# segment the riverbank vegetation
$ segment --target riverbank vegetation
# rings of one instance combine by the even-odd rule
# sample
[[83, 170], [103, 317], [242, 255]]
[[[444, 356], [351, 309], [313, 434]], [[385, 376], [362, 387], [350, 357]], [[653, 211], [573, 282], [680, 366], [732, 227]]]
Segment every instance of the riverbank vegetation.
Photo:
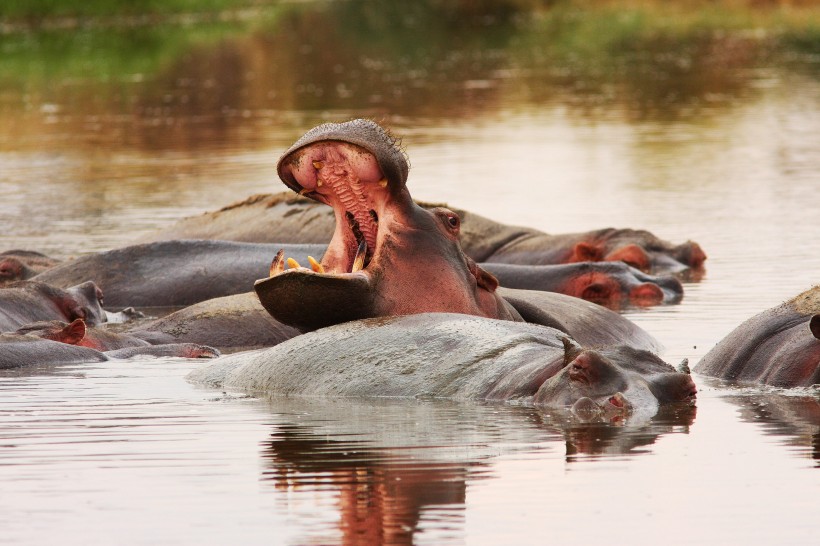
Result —
[[197, 14], [216, 13], [232, 10], [243, 9], [272, 4], [261, 0], [84, 0], [79, 2], [75, 0], [4, 0], [0, 5], [0, 19], [8, 24], [24, 23], [36, 26], [54, 24], [60, 19], [99, 18], [109, 19], [116, 17], [127, 18], [145, 16], [165, 16], [177, 14]]
[[782, 70], [820, 78], [820, 6], [801, 0], [681, 0], [674, 2], [659, 0], [419, 0], [390, 2], [374, 0], [296, 1], [230, 0], [7, 0], [0, 3], [0, 84], [7, 92], [0, 95], [0, 107], [12, 112], [40, 103], [81, 104], [94, 100], [94, 110], [121, 112], [187, 111], [220, 112], [339, 110], [365, 115], [377, 111], [400, 115], [447, 115], [462, 108], [474, 111], [505, 100], [521, 103], [559, 100], [583, 108], [617, 105], [639, 116], [671, 116], [722, 100], [727, 105], [754, 91], [759, 68]]

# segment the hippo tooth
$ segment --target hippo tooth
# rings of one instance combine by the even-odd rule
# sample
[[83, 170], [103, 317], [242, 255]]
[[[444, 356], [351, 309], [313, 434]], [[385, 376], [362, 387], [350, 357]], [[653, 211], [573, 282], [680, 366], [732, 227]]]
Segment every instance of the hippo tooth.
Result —
[[322, 180], [319, 177], [318, 179], [317, 177], [316, 182], [317, 187], [321, 187], [323, 184]]
[[302, 267], [296, 260], [292, 258], [288, 258], [287, 260], [287, 264], [290, 269], [301, 269]]
[[367, 251], [367, 244], [364, 238], [360, 239], [356, 255], [354, 259], [352, 267], [351, 272], [356, 272], [362, 270], [364, 265], [365, 258]]
[[308, 256], [308, 261], [313, 271], [319, 273], [325, 273], [323, 266], [315, 260], [312, 256]]
[[323, 163], [320, 161], [313, 161], [313, 167], [318, 170], [322, 168], [323, 167]]
[[275, 276], [284, 271], [284, 260], [283, 262], [284, 249], [280, 249], [272, 260], [269, 272], [269, 276], [271, 277]]
[[386, 178], [384, 178], [380, 180], [379, 179], [378, 183], [380, 187], [385, 188], [387, 187], [388, 182]]

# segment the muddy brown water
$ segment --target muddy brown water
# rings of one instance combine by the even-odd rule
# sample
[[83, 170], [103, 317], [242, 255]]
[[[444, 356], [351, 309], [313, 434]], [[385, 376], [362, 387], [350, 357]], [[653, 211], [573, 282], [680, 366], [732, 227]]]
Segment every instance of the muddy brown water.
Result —
[[[412, 164], [409, 186], [416, 198], [451, 203], [498, 220], [558, 232], [613, 226], [648, 229], [671, 241], [698, 240], [709, 256], [705, 278], [686, 285], [682, 304], [625, 313], [665, 344], [664, 357], [674, 364], [687, 357], [692, 365], [739, 322], [820, 282], [820, 91], [815, 56], [786, 65], [736, 61], [700, 89], [685, 87], [681, 98], [649, 81], [644, 88], [585, 74], [568, 82], [572, 67], [547, 67], [508, 44], [447, 52], [398, 82], [384, 60], [356, 58], [355, 43], [322, 59], [311, 57], [312, 41], [303, 43], [304, 67], [281, 51], [286, 36], [258, 32], [213, 39], [156, 68], [102, 77], [61, 73], [49, 84], [5, 85], [0, 93], [0, 249], [27, 248], [62, 257], [122, 246], [181, 217], [216, 208], [256, 192], [280, 191], [274, 161], [293, 140], [317, 122], [367, 115], [383, 121], [402, 137]], [[820, 398], [815, 390], [792, 392], [729, 384], [698, 377], [698, 407], [659, 415], [649, 422], [579, 423], [562, 414], [511, 406], [392, 400], [259, 399], [192, 386], [183, 377], [200, 362], [169, 359], [139, 360], [1, 373], [0, 385], [0, 526], [3, 544], [182, 544], [379, 544], [456, 544], [629, 542], [639, 544], [814, 544], [818, 533], [817, 501], [820, 490]], [[357, 75], [344, 79], [354, 60], [379, 75], [356, 87]], [[297, 71], [280, 82], [275, 76], [285, 66]]]

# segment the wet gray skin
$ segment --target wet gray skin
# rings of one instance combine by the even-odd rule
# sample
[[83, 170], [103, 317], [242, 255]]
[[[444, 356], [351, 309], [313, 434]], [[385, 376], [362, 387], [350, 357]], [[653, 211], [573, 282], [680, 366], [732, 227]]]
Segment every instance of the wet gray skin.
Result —
[[732, 381], [759, 383], [785, 388], [808, 387], [820, 383], [820, 286], [816, 286], [778, 306], [764, 311], [744, 322], [731, 332], [701, 359], [695, 367], [695, 372]]
[[255, 289], [264, 307], [279, 321], [305, 331], [349, 320], [381, 316], [444, 311], [511, 320], [522, 320], [517, 312], [494, 292], [498, 282], [463, 253], [459, 243], [460, 218], [446, 208], [428, 210], [416, 205], [406, 187], [409, 164], [394, 139], [373, 121], [355, 120], [346, 123], [322, 125], [311, 130], [294, 144], [279, 161], [278, 174], [285, 184], [301, 194], [333, 207], [336, 225], [334, 233], [320, 264], [312, 263], [310, 269], [291, 262], [291, 269], [285, 270], [285, 256], [277, 255], [271, 267], [271, 278], [256, 282]]
[[129, 335], [110, 332], [94, 327], [87, 327], [84, 321], [79, 318], [69, 323], [60, 320], [40, 321], [19, 328], [16, 332], [0, 334], [0, 369], [35, 367], [39, 365], [56, 365], [103, 361], [111, 359], [123, 359], [135, 356], [177, 357], [192, 358], [214, 358], [220, 355], [219, 351], [209, 346], [190, 343], [173, 343], [152, 345], [145, 341]]
[[103, 297], [102, 291], [92, 282], [86, 282], [64, 289], [58, 288], [41, 282], [31, 281], [22, 281], [0, 288], [0, 331], [11, 331], [33, 322], [44, 320], [65, 320], [69, 322], [81, 317], [88, 325], [96, 325], [107, 321], [107, 316], [102, 307]]
[[551, 407], [571, 407], [580, 402], [582, 412], [596, 411], [603, 415], [636, 412], [653, 415], [661, 403], [694, 401], [696, 389], [690, 375], [676, 371], [650, 352], [622, 346], [598, 350], [582, 349], [563, 332], [539, 325], [444, 313], [428, 313], [415, 315], [369, 319], [341, 324], [299, 336], [270, 349], [228, 356], [189, 375], [191, 381], [263, 394], [344, 397], [427, 397], [466, 400], [508, 401]]

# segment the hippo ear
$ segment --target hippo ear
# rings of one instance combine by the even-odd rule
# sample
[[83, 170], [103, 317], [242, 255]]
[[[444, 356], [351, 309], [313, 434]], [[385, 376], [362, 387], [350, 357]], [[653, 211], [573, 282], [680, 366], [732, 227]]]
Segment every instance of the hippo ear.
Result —
[[68, 344], [77, 345], [83, 340], [86, 334], [86, 325], [82, 318], [77, 318], [62, 329], [58, 335], [57, 341]]
[[579, 356], [583, 349], [573, 340], [566, 336], [560, 338], [562, 342], [564, 349], [563, 367], [565, 367]]
[[499, 282], [496, 277], [476, 264], [475, 267], [475, 274], [478, 286], [487, 290], [490, 292], [494, 292], [499, 286]]
[[809, 326], [811, 331], [815, 338], [820, 339], [820, 314], [816, 314], [810, 319]]
[[602, 250], [596, 245], [586, 242], [579, 242], [573, 246], [571, 257], [567, 261], [571, 263], [593, 261], [601, 261], [603, 257]]

